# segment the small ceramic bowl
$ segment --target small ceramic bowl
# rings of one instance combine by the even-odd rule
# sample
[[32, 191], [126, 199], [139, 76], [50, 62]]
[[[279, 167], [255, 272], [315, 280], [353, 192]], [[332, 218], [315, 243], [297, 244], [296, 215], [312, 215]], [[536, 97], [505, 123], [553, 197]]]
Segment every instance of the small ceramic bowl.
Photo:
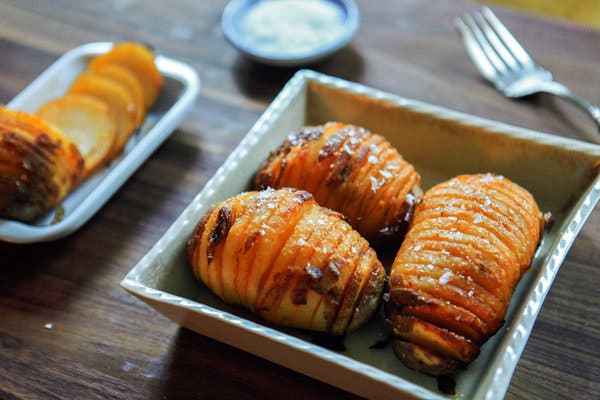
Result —
[[360, 21], [360, 14], [356, 3], [352, 0], [326, 0], [339, 8], [343, 16], [342, 33], [331, 40], [325, 41], [318, 46], [306, 51], [291, 53], [263, 49], [247, 40], [242, 27], [244, 16], [261, 0], [233, 0], [228, 3], [223, 12], [221, 21], [222, 29], [229, 42], [246, 56], [260, 63], [276, 66], [297, 66], [310, 64], [320, 60], [338, 51], [351, 41], [358, 29]]

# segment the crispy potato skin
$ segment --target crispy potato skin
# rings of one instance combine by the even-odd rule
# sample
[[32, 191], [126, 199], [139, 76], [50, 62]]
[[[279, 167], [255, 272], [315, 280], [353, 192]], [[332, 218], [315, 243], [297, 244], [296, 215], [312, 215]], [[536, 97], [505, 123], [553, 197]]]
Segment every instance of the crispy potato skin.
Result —
[[436, 186], [425, 193], [421, 203], [416, 207], [409, 230], [392, 266], [390, 277], [390, 299], [387, 308], [387, 319], [394, 341], [394, 352], [403, 363], [409, 367], [431, 375], [451, 375], [461, 370], [479, 354], [479, 347], [502, 326], [509, 302], [516, 285], [531, 263], [543, 229], [542, 215], [533, 197], [523, 188], [503, 177], [490, 174], [460, 175]]
[[0, 216], [23, 221], [31, 221], [48, 211], [61, 201], [64, 197], [79, 181], [83, 172], [83, 159], [75, 146], [60, 132], [35, 115], [7, 109], [0, 106]]
[[187, 253], [189, 263], [195, 276], [225, 302], [243, 306], [267, 320], [276, 324], [338, 335], [358, 327], [370, 318], [379, 306], [385, 279], [385, 272], [374, 251], [363, 238], [346, 223], [340, 214], [318, 206], [310, 193], [300, 190], [286, 188], [279, 190], [269, 189], [259, 192], [246, 192], [222, 202], [211, 209], [201, 218], [188, 242]]
[[419, 187], [420, 176], [383, 137], [356, 126], [332, 122], [323, 126], [307, 127], [289, 137], [264, 163], [254, 179], [256, 189], [290, 187], [306, 190], [314, 195], [317, 202], [326, 207], [340, 212], [347, 217], [351, 226], [372, 243], [377, 244], [388, 238], [397, 238], [405, 232], [411, 214], [421, 195]]

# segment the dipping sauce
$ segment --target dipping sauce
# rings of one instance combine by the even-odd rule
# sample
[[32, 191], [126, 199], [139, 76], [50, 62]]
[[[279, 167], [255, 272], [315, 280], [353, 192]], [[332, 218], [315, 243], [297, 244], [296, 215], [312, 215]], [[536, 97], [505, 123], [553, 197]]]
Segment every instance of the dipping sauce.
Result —
[[345, 15], [341, 8], [329, 1], [317, 0], [266, 0], [259, 2], [252, 6], [242, 18], [240, 26], [242, 33], [247, 44], [263, 52], [293, 56], [310, 52], [337, 40], [343, 36]]

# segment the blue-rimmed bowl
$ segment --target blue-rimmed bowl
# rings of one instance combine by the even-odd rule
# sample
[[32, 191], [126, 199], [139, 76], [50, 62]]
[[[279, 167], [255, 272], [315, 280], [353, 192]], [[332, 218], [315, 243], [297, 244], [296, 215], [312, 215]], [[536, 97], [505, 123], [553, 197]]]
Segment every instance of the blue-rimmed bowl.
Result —
[[343, 34], [332, 40], [323, 43], [318, 47], [305, 52], [293, 54], [264, 50], [246, 40], [241, 28], [243, 17], [259, 0], [231, 0], [223, 11], [221, 23], [224, 34], [230, 43], [249, 58], [262, 63], [277, 66], [297, 66], [310, 64], [320, 60], [338, 51], [350, 42], [357, 32], [360, 21], [360, 14], [356, 3], [352, 0], [326, 0], [339, 7], [343, 14]]

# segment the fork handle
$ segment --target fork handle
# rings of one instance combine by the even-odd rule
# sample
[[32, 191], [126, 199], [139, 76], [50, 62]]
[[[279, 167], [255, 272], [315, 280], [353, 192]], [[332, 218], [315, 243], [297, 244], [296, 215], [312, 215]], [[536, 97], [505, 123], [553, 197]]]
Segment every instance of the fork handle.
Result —
[[597, 127], [600, 131], [600, 107], [597, 106], [574, 94], [569, 88], [562, 84], [554, 81], [542, 83], [540, 90], [561, 97], [568, 100], [582, 109], [589, 114], [596, 124]]

